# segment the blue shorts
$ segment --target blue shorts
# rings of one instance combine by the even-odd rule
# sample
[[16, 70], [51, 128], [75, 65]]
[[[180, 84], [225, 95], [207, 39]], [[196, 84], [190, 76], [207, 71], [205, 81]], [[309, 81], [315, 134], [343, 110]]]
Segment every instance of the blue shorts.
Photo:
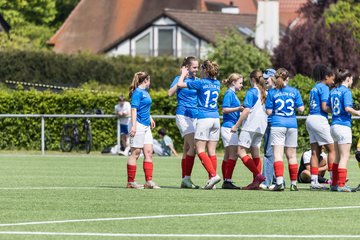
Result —
[[126, 125], [120, 124], [120, 134], [123, 135], [128, 135], [129, 134], [128, 125]]

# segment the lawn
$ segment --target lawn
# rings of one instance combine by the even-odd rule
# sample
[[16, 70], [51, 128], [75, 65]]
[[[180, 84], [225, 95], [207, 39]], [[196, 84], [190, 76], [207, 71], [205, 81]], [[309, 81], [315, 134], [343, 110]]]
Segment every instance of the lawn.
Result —
[[[48, 153], [44, 156], [29, 154], [0, 153], [0, 239], [114, 239], [118, 238], [123, 239], [206, 239], [219, 238], [223, 239], [244, 238], [259, 239], [270, 238], [275, 239], [279, 238], [286, 239], [315, 238], [330, 239], [360, 238], [359, 228], [360, 224], [360, 193], [314, 192], [309, 190], [309, 185], [299, 184], [300, 192], [291, 192], [287, 189], [283, 192], [232, 190], [221, 190], [221, 182], [215, 190], [197, 190], [179, 189], [180, 181], [180, 160], [174, 157], [164, 158], [154, 157], [154, 180], [163, 188], [158, 190], [144, 190], [126, 189], [126, 157], [102, 155], [93, 153], [89, 155], [81, 154], [64, 155], [60, 153]], [[237, 185], [243, 186], [249, 183], [251, 176], [240, 161], [234, 173], [234, 179]], [[351, 159], [348, 173], [349, 185], [355, 187], [360, 183], [360, 172], [355, 159]], [[206, 183], [207, 174], [197, 159], [194, 167], [193, 181], [202, 186]], [[144, 181], [142, 162], [138, 162], [138, 173], [136, 179], [139, 183]], [[287, 170], [285, 179], [289, 182]]]

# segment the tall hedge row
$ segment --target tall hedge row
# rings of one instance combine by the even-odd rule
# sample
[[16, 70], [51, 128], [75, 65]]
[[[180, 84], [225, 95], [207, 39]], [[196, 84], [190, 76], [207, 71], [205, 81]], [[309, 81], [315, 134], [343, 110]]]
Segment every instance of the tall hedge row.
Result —
[[102, 84], [113, 85], [129, 86], [135, 72], [142, 71], [146, 71], [151, 75], [153, 88], [167, 88], [175, 73], [179, 71], [180, 59], [166, 58], [161, 57], [153, 58], [148, 58], [126, 56], [112, 57], [108, 57], [100, 55], [86, 54], [71, 55], [57, 54], [47, 51], [0, 51], [0, 81], [10, 80], [13, 81], [55, 85], [76, 87], [84, 83], [91, 81], [95, 81]]
[[[49, 91], [40, 92], [35, 90], [28, 91], [20, 90], [0, 90], [0, 113], [13, 114], [80, 114], [80, 109], [90, 112], [93, 109], [101, 108], [105, 114], [114, 114], [114, 106], [117, 102], [117, 95], [112, 93], [94, 93], [85, 91], [71, 90], [65, 91], [61, 93], [53, 93]], [[41, 123], [40, 118], [0, 118], [0, 149], [30, 149], [35, 150], [40, 149], [41, 127]], [[102, 150], [104, 147], [116, 145], [116, 117], [101, 119], [95, 118], [91, 119], [93, 134], [93, 142], [95, 150]], [[49, 150], [59, 150], [59, 143], [62, 127], [64, 123], [80, 123], [82, 119], [47, 118], [45, 122], [46, 136], [46, 148]], [[167, 96], [167, 90], [150, 90], [153, 101], [151, 113], [154, 115], [174, 115], [176, 107], [176, 98]], [[182, 140], [175, 123], [175, 119], [156, 119], [157, 127], [153, 132], [156, 138], [158, 128], [164, 127], [168, 129], [168, 134], [173, 138], [176, 148], [181, 151], [182, 145]], [[299, 89], [306, 107], [304, 115], [308, 115], [309, 97], [309, 92], [313, 84], [311, 79], [298, 75], [289, 83]], [[299, 120], [299, 149], [305, 149], [309, 147], [309, 142], [304, 120]], [[353, 132], [353, 145], [355, 145], [357, 140], [360, 135], [360, 121], [354, 119], [352, 128]], [[357, 89], [353, 89], [353, 95], [356, 105], [360, 100], [360, 91]], [[238, 93], [239, 98], [243, 101], [247, 87], [249, 89], [249, 83], [245, 82], [245, 88]], [[221, 106], [222, 98], [226, 89], [222, 88], [221, 94], [219, 98], [219, 105]], [[218, 147], [222, 148], [221, 142]]]

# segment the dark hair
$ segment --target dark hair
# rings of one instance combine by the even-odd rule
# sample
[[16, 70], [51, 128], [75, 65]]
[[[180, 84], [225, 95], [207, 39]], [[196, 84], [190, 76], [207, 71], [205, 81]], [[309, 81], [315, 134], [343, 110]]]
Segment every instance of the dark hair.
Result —
[[275, 86], [277, 89], [281, 89], [285, 87], [285, 82], [289, 77], [289, 72], [284, 68], [280, 68], [276, 71], [275, 76]]
[[207, 74], [210, 78], [214, 79], [218, 76], [219, 72], [219, 65], [215, 62], [209, 60], [205, 60], [201, 66], [201, 67]]
[[121, 102], [125, 101], [125, 97], [122, 93], [118, 98], [118, 101], [123, 101]]
[[185, 57], [181, 66], [182, 67], [190, 66], [193, 61], [197, 61], [196, 57], [192, 56], [187, 56], [189, 57]]
[[352, 76], [351, 72], [349, 70], [345, 69], [338, 69], [336, 72], [336, 77], [335, 84], [340, 84], [346, 80], [347, 78]]
[[143, 82], [150, 77], [146, 72], [139, 72], [135, 73], [130, 87], [129, 88], [129, 98], [131, 98], [133, 91]]
[[315, 82], [322, 81], [326, 79], [326, 77], [333, 76], [335, 75], [333, 71], [329, 68], [322, 64], [317, 64], [313, 69], [312, 73], [312, 77]]
[[250, 79], [254, 79], [256, 83], [259, 88], [261, 95], [261, 102], [264, 103], [265, 103], [266, 97], [266, 82], [264, 78], [263, 79], [263, 75], [262, 71], [258, 70], [253, 70], [250, 74]]
[[158, 134], [164, 136], [165, 136], [167, 131], [166, 130], [165, 128], [162, 128], [158, 130]]
[[226, 85], [227, 87], [231, 86], [232, 82], [239, 80], [237, 79], [241, 79], [244, 77], [240, 74], [236, 73], [231, 73], [233, 74], [230, 74], [228, 78], [223, 80], [222, 83]]

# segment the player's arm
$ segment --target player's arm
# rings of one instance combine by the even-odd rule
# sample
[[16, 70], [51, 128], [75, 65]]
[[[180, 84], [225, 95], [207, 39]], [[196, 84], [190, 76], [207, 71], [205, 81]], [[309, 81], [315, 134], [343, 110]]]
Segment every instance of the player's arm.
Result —
[[137, 109], [135, 108], [131, 108], [131, 120], [132, 126], [129, 134], [130, 134], [131, 137], [134, 137], [136, 133], [136, 123]]
[[176, 92], [178, 88], [177, 84], [176, 84], [168, 90], [168, 96], [170, 96], [170, 97], [174, 95]]
[[223, 108], [222, 111], [225, 115], [226, 114], [234, 112], [238, 112], [242, 110], [243, 109], [245, 109], [241, 106], [237, 107], [231, 108]]
[[181, 75], [177, 84], [177, 87], [182, 88], [186, 88], [187, 86], [187, 85], [184, 81], [184, 80], [188, 74], [188, 70], [184, 65], [181, 69]]
[[174, 155], [177, 156], [178, 156], [178, 154], [175, 149], [173, 145], [174, 144], [169, 144], [168, 146], [171, 150]]
[[250, 108], [247, 108], [245, 107], [240, 116], [240, 117], [236, 123], [231, 129], [231, 132], [237, 132], [238, 129], [244, 120], [248, 117], [250, 110]]

